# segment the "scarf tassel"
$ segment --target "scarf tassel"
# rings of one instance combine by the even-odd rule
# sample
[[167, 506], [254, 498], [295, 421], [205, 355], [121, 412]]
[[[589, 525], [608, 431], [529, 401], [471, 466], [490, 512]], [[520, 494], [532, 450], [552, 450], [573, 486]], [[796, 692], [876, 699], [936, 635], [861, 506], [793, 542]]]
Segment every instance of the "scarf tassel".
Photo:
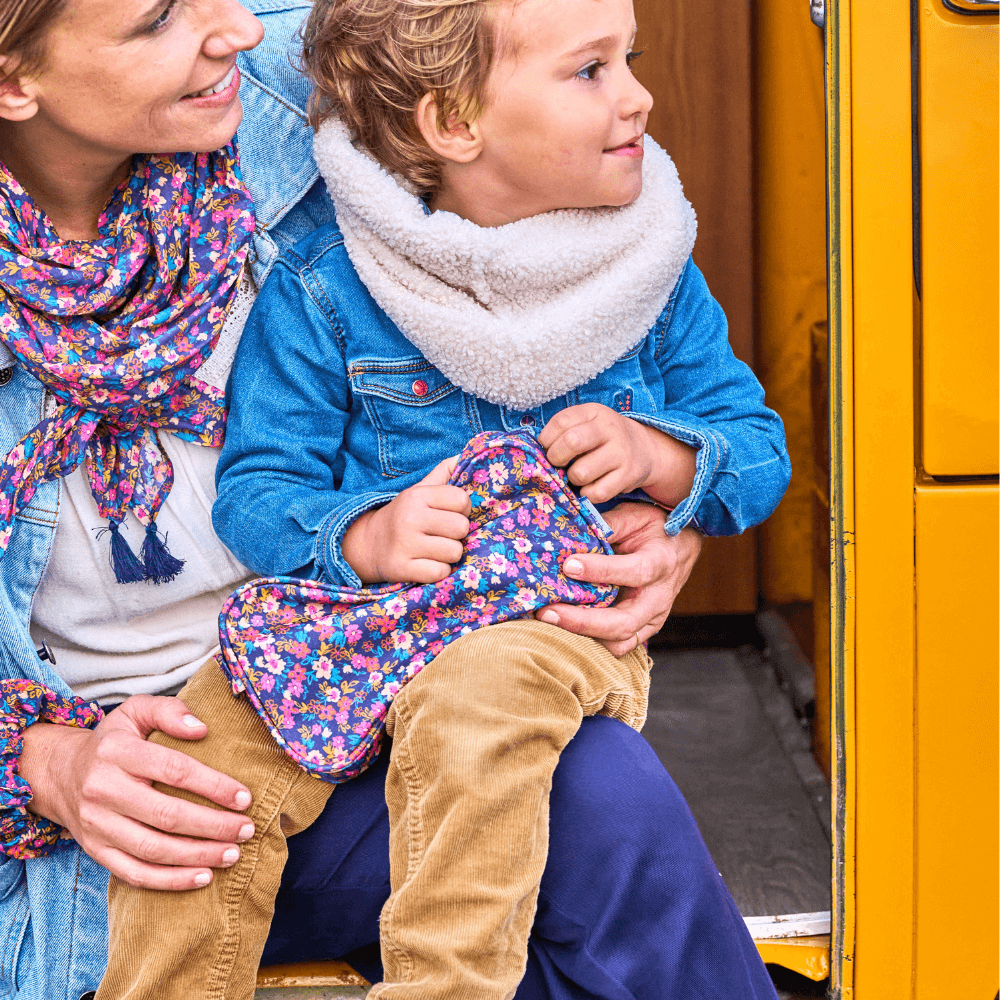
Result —
[[109, 519], [109, 528], [111, 535], [111, 562], [117, 582], [121, 584], [139, 582], [145, 579], [145, 575], [143, 565], [133, 552], [120, 532], [120, 522]]
[[140, 551], [144, 579], [155, 584], [170, 582], [180, 573], [184, 565], [184, 561], [171, 555], [166, 546], [166, 537], [160, 538], [155, 521], [146, 526], [145, 538]]

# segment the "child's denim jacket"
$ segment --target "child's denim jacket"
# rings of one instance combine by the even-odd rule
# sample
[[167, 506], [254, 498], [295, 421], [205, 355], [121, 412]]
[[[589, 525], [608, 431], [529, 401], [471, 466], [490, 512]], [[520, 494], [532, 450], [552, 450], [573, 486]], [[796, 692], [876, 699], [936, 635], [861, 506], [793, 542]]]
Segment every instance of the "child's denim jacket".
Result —
[[[256, 49], [237, 58], [243, 77], [240, 94], [245, 114], [238, 136], [243, 173], [255, 202], [257, 223], [248, 260], [258, 286], [283, 250], [333, 216], [333, 208], [312, 156], [312, 131], [304, 116], [309, 87], [291, 62], [301, 44], [297, 32], [311, 6], [304, 0], [240, 0], [263, 21], [266, 37]], [[28, 861], [0, 856], [0, 1000], [75, 1000], [98, 986], [107, 962], [107, 872], [73, 843], [50, 856]], [[49, 559], [58, 519], [60, 483], [56, 480], [39, 487], [30, 505], [17, 516], [10, 546], [0, 565], [0, 678], [31, 678], [67, 697], [73, 693], [47, 662], [39, 659], [29, 633], [32, 601]], [[9, 357], [0, 358], [5, 380], [0, 385], [0, 454], [4, 454], [42, 418], [43, 387], [20, 367], [9, 368]]]
[[352, 266], [339, 231], [332, 223], [319, 229], [280, 257], [244, 328], [229, 385], [230, 409], [226, 440], [217, 469], [218, 497], [212, 516], [218, 535], [245, 564], [261, 575], [301, 575], [356, 587], [361, 583], [340, 552], [345, 531], [362, 512], [385, 503], [423, 477], [438, 461], [461, 452], [469, 438], [484, 430], [541, 429], [556, 412], [576, 404], [598, 401], [697, 448], [697, 472], [691, 494], [671, 513], [665, 529], [673, 535], [690, 522], [709, 535], [734, 535], [765, 519], [774, 509], [788, 485], [790, 469], [781, 419], [764, 404], [764, 392], [749, 368], [735, 358], [728, 343], [726, 319], [690, 258], [662, 314], [647, 337], [594, 380], [527, 412], [489, 403], [456, 387], [415, 348], [371, 297]]

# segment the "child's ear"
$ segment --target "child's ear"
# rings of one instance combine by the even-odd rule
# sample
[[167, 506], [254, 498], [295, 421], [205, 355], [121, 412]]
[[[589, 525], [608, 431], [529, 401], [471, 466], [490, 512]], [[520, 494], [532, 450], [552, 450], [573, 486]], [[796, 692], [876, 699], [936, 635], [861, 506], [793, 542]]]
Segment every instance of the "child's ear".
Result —
[[458, 121], [455, 117], [443, 122], [439, 120], [438, 107], [433, 95], [428, 93], [420, 100], [415, 111], [415, 121], [425, 141], [435, 153], [444, 159], [458, 163], [468, 163], [477, 158], [482, 150], [482, 138], [477, 124]]
[[[4, 82], [0, 82], [0, 118], [12, 121], [24, 121], [35, 115], [38, 109], [37, 101], [34, 95], [34, 90], [29, 81], [21, 79], [15, 74]], [[0, 76], [4, 73], [11, 64], [12, 56], [0, 56]]]

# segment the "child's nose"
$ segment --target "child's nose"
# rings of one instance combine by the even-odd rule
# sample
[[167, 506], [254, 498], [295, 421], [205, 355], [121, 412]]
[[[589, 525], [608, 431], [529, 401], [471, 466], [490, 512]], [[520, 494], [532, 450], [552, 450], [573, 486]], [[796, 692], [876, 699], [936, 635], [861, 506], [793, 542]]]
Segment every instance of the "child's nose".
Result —
[[621, 106], [621, 115], [623, 119], [640, 117], [643, 126], [653, 105], [653, 97], [634, 76], [630, 74], [626, 86], [626, 91]]

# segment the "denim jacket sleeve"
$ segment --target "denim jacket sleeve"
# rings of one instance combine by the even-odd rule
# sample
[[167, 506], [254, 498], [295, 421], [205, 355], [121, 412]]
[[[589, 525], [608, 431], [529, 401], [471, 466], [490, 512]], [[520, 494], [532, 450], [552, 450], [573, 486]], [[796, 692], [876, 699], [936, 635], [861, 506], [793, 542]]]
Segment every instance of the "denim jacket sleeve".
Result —
[[393, 481], [393, 490], [346, 494], [341, 488], [344, 462], [341, 446], [348, 419], [348, 381], [340, 332], [313, 298], [322, 291], [309, 285], [283, 258], [276, 264], [247, 321], [236, 356], [227, 391], [229, 410], [226, 439], [217, 468], [218, 497], [213, 508], [213, 523], [219, 538], [253, 571], [263, 575], [293, 575], [357, 587], [362, 584], [341, 553], [340, 544], [348, 527], [362, 512], [388, 502], [411, 482], [406, 477]]
[[736, 535], [766, 519], [776, 507], [789, 483], [790, 465], [781, 418], [764, 404], [764, 390], [750, 369], [732, 354], [725, 315], [710, 293], [701, 273], [690, 258], [654, 330], [655, 358], [666, 387], [664, 410], [655, 416], [634, 413], [629, 416], [658, 428], [697, 449], [695, 480], [690, 495], [672, 512], [665, 527], [671, 536], [690, 523], [707, 535]]

